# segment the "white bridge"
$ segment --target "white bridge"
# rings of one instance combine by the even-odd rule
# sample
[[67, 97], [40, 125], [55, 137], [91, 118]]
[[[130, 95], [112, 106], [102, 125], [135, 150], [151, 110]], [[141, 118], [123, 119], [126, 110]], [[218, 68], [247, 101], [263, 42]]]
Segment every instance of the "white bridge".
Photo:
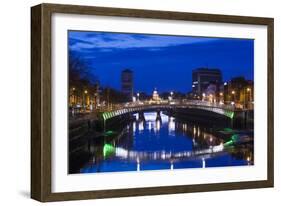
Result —
[[225, 116], [231, 119], [233, 119], [236, 110], [234, 106], [224, 105], [213, 103], [198, 101], [187, 101], [187, 102], [157, 103], [159, 104], [141, 103], [137, 102], [135, 103], [119, 105], [115, 105], [115, 108], [111, 110], [107, 111], [101, 112], [101, 116], [104, 121], [122, 115], [131, 113], [135, 113], [139, 112], [163, 110], [184, 109], [196, 109], [203, 110], [211, 112]]

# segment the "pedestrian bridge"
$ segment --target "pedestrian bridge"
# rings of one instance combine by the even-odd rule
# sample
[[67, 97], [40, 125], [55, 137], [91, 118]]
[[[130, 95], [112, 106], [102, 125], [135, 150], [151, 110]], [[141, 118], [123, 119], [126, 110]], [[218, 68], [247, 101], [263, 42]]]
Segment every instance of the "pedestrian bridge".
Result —
[[177, 109], [196, 109], [215, 113], [216, 114], [222, 115], [228, 118], [233, 119], [235, 113], [235, 109], [233, 106], [216, 104], [207, 102], [191, 101], [187, 102], [181, 103], [166, 104], [168, 103], [151, 104], [145, 103], [143, 104], [135, 103], [124, 105], [119, 105], [114, 109], [107, 111], [101, 112], [101, 116], [104, 121], [108, 120], [115, 117], [127, 114], [131, 114], [140, 112], [157, 111], [162, 110], [160, 111], [165, 111]]

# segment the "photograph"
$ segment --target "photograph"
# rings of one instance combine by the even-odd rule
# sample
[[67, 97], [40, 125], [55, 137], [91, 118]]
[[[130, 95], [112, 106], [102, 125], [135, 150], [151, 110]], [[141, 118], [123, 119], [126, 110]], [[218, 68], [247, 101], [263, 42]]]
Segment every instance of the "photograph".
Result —
[[254, 39], [156, 34], [123, 33], [99, 31], [90, 31], [68, 30], [68, 154], [68, 174], [77, 174], [115, 172], [143, 172], [155, 170], [200, 169], [219, 167], [250, 167], [254, 165]]

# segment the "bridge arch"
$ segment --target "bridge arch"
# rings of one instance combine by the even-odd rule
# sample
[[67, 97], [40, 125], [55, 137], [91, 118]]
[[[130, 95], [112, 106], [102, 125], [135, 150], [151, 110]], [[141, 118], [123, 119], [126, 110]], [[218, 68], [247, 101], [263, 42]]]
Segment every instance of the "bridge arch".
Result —
[[159, 104], [161, 105], [137, 105], [133, 107], [126, 107], [109, 111], [103, 112], [100, 114], [100, 118], [104, 121], [106, 121], [115, 117], [121, 116], [122, 115], [135, 113], [140, 112], [158, 111], [159, 110], [164, 111], [162, 110], [170, 111], [180, 109], [192, 109], [210, 112], [212, 113], [221, 115], [230, 119], [233, 119], [235, 112], [234, 110], [229, 109], [220, 107], [208, 106], [204, 105], [188, 104], [179, 104], [173, 105], [167, 104], [163, 105]]

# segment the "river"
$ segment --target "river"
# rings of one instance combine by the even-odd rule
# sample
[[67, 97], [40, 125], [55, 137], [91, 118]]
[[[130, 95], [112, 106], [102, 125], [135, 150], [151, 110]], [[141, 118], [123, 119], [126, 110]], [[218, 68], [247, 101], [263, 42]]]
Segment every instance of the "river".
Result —
[[135, 120], [130, 122], [117, 134], [112, 131], [114, 137], [107, 140], [100, 144], [93, 143], [90, 145], [91, 157], [89, 161], [83, 165], [79, 172], [80, 173], [115, 172], [128, 171], [161, 170], [171, 170], [189, 168], [202, 168], [213, 167], [236, 166], [246, 166], [254, 164], [253, 151], [253, 140], [242, 144], [229, 144], [232, 137], [240, 133], [230, 128], [217, 128], [184, 121], [166, 115], [161, 112], [161, 118], [157, 117], [157, 112], [151, 112], [149, 113], [144, 113], [145, 120], [139, 119], [137, 114]]

